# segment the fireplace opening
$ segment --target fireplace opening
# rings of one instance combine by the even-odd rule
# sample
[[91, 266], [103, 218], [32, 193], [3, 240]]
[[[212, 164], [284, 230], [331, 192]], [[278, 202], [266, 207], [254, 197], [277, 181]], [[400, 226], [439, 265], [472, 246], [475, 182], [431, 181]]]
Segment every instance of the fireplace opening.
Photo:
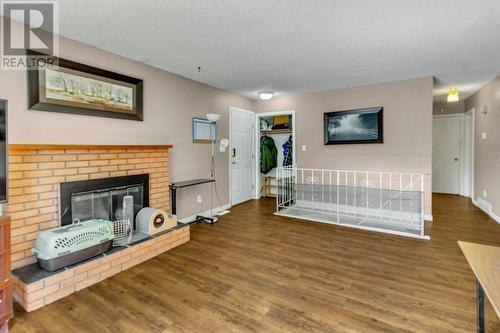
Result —
[[140, 209], [149, 206], [149, 174], [136, 175], [71, 182], [61, 183], [59, 188], [60, 212], [60, 222], [61, 226], [69, 225], [76, 221], [84, 221], [92, 219], [104, 219], [112, 221], [118, 220], [123, 218], [122, 206], [124, 197], [128, 195], [133, 197], [134, 216], [136, 216]]

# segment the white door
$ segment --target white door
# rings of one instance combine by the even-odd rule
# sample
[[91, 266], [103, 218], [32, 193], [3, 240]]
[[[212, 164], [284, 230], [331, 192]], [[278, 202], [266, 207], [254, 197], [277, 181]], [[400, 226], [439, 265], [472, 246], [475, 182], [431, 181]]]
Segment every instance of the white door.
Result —
[[254, 117], [254, 113], [249, 111], [234, 108], [230, 108], [230, 157], [231, 179], [231, 204], [234, 205], [249, 200], [253, 198], [254, 173], [253, 166]]
[[453, 116], [448, 116], [433, 117], [433, 147], [432, 190], [437, 193], [459, 194], [460, 190], [460, 159], [461, 127], [462, 119], [459, 115]]

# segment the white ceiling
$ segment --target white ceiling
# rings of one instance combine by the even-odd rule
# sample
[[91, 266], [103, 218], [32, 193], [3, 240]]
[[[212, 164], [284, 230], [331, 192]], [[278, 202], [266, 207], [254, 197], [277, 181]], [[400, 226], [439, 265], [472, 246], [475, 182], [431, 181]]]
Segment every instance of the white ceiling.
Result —
[[[459, 86], [464, 98], [500, 72], [500, 0], [226, 0], [65, 0], [60, 2], [60, 31], [63, 35], [178, 74], [199, 81], [255, 99], [259, 91], [272, 90], [282, 95], [339, 88], [433, 75], [437, 78], [435, 100], [442, 99], [448, 86]], [[201, 72], [196, 71], [198, 66], [203, 67]]]

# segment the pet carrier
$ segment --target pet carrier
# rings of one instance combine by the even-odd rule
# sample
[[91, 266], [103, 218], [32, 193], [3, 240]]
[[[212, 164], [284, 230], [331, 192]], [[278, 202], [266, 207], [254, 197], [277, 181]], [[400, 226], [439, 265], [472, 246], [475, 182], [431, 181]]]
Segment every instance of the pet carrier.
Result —
[[82, 222], [41, 232], [36, 241], [33, 251], [37, 257], [40, 265], [46, 270], [51, 271], [83, 261], [108, 251], [112, 245], [114, 237], [112, 222], [100, 219], [96, 219]]

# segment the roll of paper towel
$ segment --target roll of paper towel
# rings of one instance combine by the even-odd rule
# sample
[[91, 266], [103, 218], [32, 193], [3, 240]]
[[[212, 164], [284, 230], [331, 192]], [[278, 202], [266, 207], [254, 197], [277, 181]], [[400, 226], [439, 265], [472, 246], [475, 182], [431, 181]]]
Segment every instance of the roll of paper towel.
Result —
[[135, 229], [134, 220], [134, 203], [133, 196], [129, 195], [127, 195], [123, 197], [122, 209], [123, 213], [123, 219], [125, 220], [129, 220], [131, 225], [133, 229]]

